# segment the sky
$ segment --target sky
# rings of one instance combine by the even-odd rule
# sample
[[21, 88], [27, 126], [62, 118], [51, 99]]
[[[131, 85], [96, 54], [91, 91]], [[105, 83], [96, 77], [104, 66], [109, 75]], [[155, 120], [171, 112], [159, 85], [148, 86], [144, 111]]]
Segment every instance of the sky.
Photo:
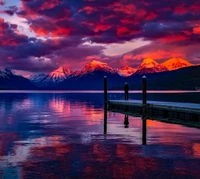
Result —
[[200, 0], [133, 0], [32, 0], [0, 0], [0, 68], [9, 68], [21, 74], [48, 73], [62, 65], [66, 65], [73, 70], [80, 70], [84, 65], [92, 60], [100, 60], [115, 68], [126, 66], [136, 67], [141, 63], [144, 58], [152, 58], [160, 63], [170, 58], [175, 57], [183, 58], [194, 64], [200, 64]]

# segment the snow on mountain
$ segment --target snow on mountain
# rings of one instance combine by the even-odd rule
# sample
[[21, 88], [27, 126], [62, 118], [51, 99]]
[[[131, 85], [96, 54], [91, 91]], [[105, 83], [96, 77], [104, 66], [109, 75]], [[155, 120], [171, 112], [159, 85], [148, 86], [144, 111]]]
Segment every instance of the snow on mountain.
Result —
[[116, 70], [115, 70], [109, 66], [108, 67], [107, 63], [105, 63], [98, 61], [94, 60], [92, 61], [86, 65], [80, 73], [80, 75], [84, 75], [88, 73], [91, 73], [95, 71], [102, 71], [112, 73], [116, 73]]
[[29, 80], [35, 83], [38, 83], [44, 79], [47, 75], [48, 74], [45, 74], [41, 73], [43, 74], [31, 75], [29, 78]]
[[11, 77], [9, 76], [14, 76], [14, 75], [10, 69], [4, 69], [0, 70], [0, 77], [5, 79], [9, 79]]
[[22, 76], [18, 75], [16, 75], [9, 69], [2, 69], [4, 70], [0, 70], [0, 89], [35, 89], [35, 86], [27, 79]]
[[135, 73], [137, 69], [135, 68], [130, 67], [126, 66], [122, 68], [118, 68], [117, 70], [119, 75], [121, 76], [128, 77]]
[[156, 73], [166, 71], [168, 71], [168, 69], [164, 66], [158, 63], [152, 59], [151, 58], [147, 58], [143, 60], [142, 64], [138, 67], [136, 72], [134, 73], [137, 74], [141, 74]]
[[161, 64], [166, 67], [169, 71], [179, 69], [181, 68], [193, 66], [194, 65], [185, 60], [181, 58], [172, 58], [168, 60]]
[[[40, 87], [46, 87], [55, 86], [59, 83], [63, 82], [66, 79], [71, 75], [71, 72], [69, 68], [68, 69], [66, 65], [65, 65], [63, 66], [62, 66], [52, 72], [44, 77], [44, 78], [39, 81], [37, 85]], [[42, 78], [42, 75], [41, 76]]]
[[50, 73], [49, 76], [53, 81], [57, 82], [58, 81], [62, 81], [66, 79], [71, 73], [70, 69], [68, 68], [66, 68], [68, 67], [64, 65], [64, 66], [59, 67], [58, 69]]
[[81, 72], [79, 71], [72, 71], [69, 77], [74, 77], [79, 76]]

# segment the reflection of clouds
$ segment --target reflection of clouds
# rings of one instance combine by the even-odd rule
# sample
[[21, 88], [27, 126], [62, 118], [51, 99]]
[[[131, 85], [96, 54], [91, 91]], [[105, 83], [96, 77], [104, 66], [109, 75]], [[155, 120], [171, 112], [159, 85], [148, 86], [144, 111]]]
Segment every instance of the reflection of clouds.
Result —
[[19, 110], [30, 109], [32, 106], [32, 102], [31, 104], [30, 98], [26, 98], [28, 99], [24, 99], [23, 101], [16, 102], [14, 105], [15, 110]]
[[62, 119], [67, 120], [65, 119], [70, 119], [66, 117], [75, 117], [76, 119], [83, 120], [89, 125], [100, 124], [103, 119], [102, 110], [100, 109], [94, 109], [96, 108], [92, 105], [87, 105], [87, 103], [80, 103], [78, 102], [74, 103], [70, 101], [67, 101], [62, 98], [53, 98], [49, 103], [49, 108], [55, 112], [57, 113], [61, 113], [58, 115], [62, 115]]
[[194, 156], [200, 158], [200, 143], [194, 143], [192, 147], [193, 152]]
[[[168, 161], [177, 160], [178, 157], [185, 162], [184, 170], [187, 170], [187, 159], [200, 159], [200, 146], [199, 142], [200, 130], [173, 124], [168, 124], [157, 121], [147, 120], [147, 146], [141, 146], [142, 142], [142, 118], [129, 116], [129, 128], [124, 128], [124, 114], [108, 112], [107, 118], [107, 134], [104, 134], [104, 113], [103, 108], [98, 108], [92, 103], [73, 101], [61, 96], [44, 95], [38, 96], [36, 95], [29, 98], [18, 101], [7, 102], [7, 110], [2, 115], [1, 110], [5, 110], [6, 103], [0, 110], [0, 128], [4, 133], [0, 134], [0, 166], [4, 169], [8, 166], [21, 166], [24, 179], [27, 175], [31, 176], [37, 172], [37, 178], [45, 178], [49, 179], [51, 174], [54, 176], [63, 172], [67, 177], [69, 173], [78, 173], [77, 178], [98, 178], [100, 173], [105, 177], [112, 176], [109, 178], [131, 178], [139, 173], [146, 173], [146, 179], [148, 176], [148, 172], [152, 172], [158, 173], [159, 170], [166, 171], [168, 166]], [[84, 177], [79, 176], [80, 172], [76, 171], [84, 171]], [[13, 130], [19, 135], [6, 132]]]
[[[9, 165], [16, 166], [18, 165], [18, 163], [24, 162], [28, 160], [33, 157], [32, 154], [35, 148], [36, 149], [52, 147], [56, 147], [63, 143], [63, 137], [59, 136], [53, 136], [49, 137], [44, 137], [22, 141], [16, 141], [15, 144], [16, 144], [13, 149], [13, 152], [3, 156], [2, 157], [0, 161], [0, 164], [3, 166]], [[64, 153], [69, 150], [67, 149], [62, 148], [57, 150], [59, 150], [59, 153]], [[0, 146], [4, 151], [4, 143], [0, 142]], [[39, 154], [41, 158], [42, 157], [47, 154], [43, 153], [41, 156], [38, 152], [38, 156]], [[37, 153], [34, 153], [34, 155], [37, 155]]]
[[61, 113], [65, 113], [65, 114], [69, 112], [71, 108], [70, 107], [70, 102], [68, 101], [63, 100], [65, 99], [57, 98], [52, 98], [54, 99], [50, 100], [49, 104], [49, 108], [56, 112]]
[[15, 146], [14, 151], [12, 154], [5, 156], [2, 157], [2, 162], [0, 162], [1, 163], [3, 163], [1, 164], [5, 166], [8, 165], [16, 166], [19, 164], [17, 163], [25, 162], [27, 159], [29, 155], [29, 153], [31, 146]]
[[153, 120], [147, 120], [147, 132], [148, 140], [149, 144], [159, 143], [164, 144], [169, 144], [167, 143], [176, 144], [180, 144], [182, 145], [187, 142], [191, 142], [191, 138], [193, 140], [200, 140], [199, 136], [200, 132], [199, 129], [182, 126], [177, 124], [173, 124], [161, 122]]

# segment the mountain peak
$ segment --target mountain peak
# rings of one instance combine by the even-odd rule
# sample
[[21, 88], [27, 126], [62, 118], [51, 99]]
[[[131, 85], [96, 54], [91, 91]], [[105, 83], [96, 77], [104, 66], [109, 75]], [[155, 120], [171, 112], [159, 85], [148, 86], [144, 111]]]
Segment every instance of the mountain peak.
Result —
[[11, 77], [9, 76], [14, 76], [14, 75], [10, 69], [5, 68], [5, 69], [0, 70], [0, 77], [7, 78]]
[[13, 75], [12, 71], [10, 69], [6, 68], [1, 71], [9, 75]]
[[164, 66], [169, 70], [172, 71], [170, 70], [175, 70], [181, 68], [192, 66], [194, 65], [190, 63], [186, 60], [181, 58], [172, 58], [168, 60], [161, 64]]
[[157, 65], [159, 65], [156, 61], [151, 58], [145, 58], [142, 63], [141, 65], [145, 65], [147, 69], [148, 68], [151, 68]]
[[154, 60], [151, 58], [148, 58], [144, 59], [140, 66], [138, 68], [136, 72], [134, 73], [138, 74], [142, 74], [155, 73], [166, 71], [168, 71], [168, 69], [164, 66], [158, 63]]
[[124, 66], [126, 67], [118, 68], [117, 70], [119, 75], [126, 77], [130, 76], [136, 72], [136, 68], [128, 67], [130, 66]]
[[57, 69], [52, 72], [46, 77], [42, 80], [46, 83], [49, 83], [54, 85], [63, 81], [68, 78], [71, 74], [72, 73], [70, 69], [65, 65], [64, 65], [62, 66], [61, 66]]
[[51, 77], [60, 78], [65, 78], [65, 77], [70, 75], [71, 74], [71, 70], [65, 65], [61, 66], [60, 67], [49, 74]]
[[107, 72], [114, 73], [115, 71], [114, 69], [107, 65], [109, 64], [95, 60], [93, 60], [87, 64], [86, 65], [81, 72], [81, 75], [85, 74], [89, 72], [90, 72], [90, 73], [95, 71], [96, 70], [104, 71]]

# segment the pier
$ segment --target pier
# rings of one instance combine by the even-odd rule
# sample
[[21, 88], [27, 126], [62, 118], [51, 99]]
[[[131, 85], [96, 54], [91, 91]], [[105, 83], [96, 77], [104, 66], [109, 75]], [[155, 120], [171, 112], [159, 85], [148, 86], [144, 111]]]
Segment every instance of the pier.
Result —
[[185, 125], [193, 127], [197, 127], [200, 128], [200, 104], [186, 103], [171, 102], [159, 101], [148, 101], [147, 98], [148, 94], [147, 93], [147, 83], [146, 85], [147, 78], [144, 76], [141, 81], [142, 87], [142, 100], [133, 100], [135, 99], [130, 100], [127, 98], [128, 94], [128, 90], [127, 83], [125, 84], [124, 89], [125, 93], [124, 96], [125, 96], [124, 100], [108, 100], [106, 96], [107, 96], [107, 83], [104, 95], [104, 99], [106, 99], [106, 101], [104, 100], [105, 109], [110, 111], [122, 113], [135, 116], [139, 116], [148, 119], [163, 121], [165, 122]]

